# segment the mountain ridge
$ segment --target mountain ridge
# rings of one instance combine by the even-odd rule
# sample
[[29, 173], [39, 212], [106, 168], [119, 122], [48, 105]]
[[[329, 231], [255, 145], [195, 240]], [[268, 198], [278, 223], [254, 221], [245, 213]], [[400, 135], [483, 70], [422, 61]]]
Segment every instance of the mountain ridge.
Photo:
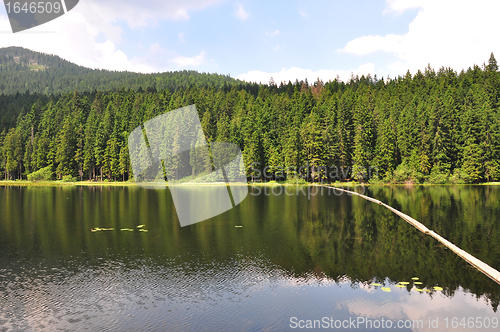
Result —
[[229, 77], [231, 76], [212, 73], [202, 73], [192, 70], [187, 70], [147, 74], [125, 71], [116, 71], [101, 69], [93, 69], [75, 64], [56, 55], [33, 51], [20, 47], [0, 48], [0, 94], [8, 95], [27, 92], [34, 93], [39, 93], [47, 95], [64, 93], [77, 90], [83, 92], [99, 90], [104, 92], [123, 88], [137, 90], [143, 89], [175, 91], [196, 84], [200, 86], [212, 86], [219, 88], [248, 83]]

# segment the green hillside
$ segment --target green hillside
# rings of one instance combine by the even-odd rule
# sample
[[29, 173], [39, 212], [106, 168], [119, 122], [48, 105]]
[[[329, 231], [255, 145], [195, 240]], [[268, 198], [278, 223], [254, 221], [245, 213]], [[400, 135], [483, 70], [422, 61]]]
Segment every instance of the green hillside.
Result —
[[152, 74], [143, 74], [139, 73], [89, 69], [72, 63], [57, 56], [36, 52], [19, 47], [0, 48], [0, 94], [8, 95], [30, 91], [31, 93], [56, 94], [74, 91], [84, 92], [97, 90], [108, 91], [123, 88], [136, 90], [147, 89], [160, 91], [166, 89], [173, 91], [196, 84], [200, 86], [212, 85], [217, 88], [245, 83], [225, 75], [201, 73], [187, 70]]

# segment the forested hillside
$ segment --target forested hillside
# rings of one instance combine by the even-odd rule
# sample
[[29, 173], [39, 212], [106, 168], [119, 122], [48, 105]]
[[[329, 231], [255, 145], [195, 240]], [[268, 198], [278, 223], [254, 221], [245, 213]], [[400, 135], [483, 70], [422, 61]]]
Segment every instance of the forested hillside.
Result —
[[219, 89], [225, 85], [244, 84], [242, 82], [225, 75], [201, 73], [187, 70], [152, 74], [145, 74], [104, 70], [95, 70], [76, 65], [57, 56], [36, 52], [18, 47], [0, 48], [0, 95], [6, 95], [26, 92], [39, 93], [47, 95], [69, 92], [77, 90], [81, 92], [91, 92], [95, 90], [108, 91], [122, 88], [137, 90], [161, 90], [168, 89], [172, 91], [188, 87], [195, 84], [199, 86], [212, 85]]
[[[173, 91], [138, 91], [125, 89], [106, 92], [72, 92], [57, 96], [41, 96], [35, 100], [33, 95], [20, 94], [8, 97], [11, 104], [32, 105], [18, 118], [14, 127], [4, 129], [0, 135], [0, 170], [6, 179], [26, 178], [28, 174], [42, 169], [59, 179], [72, 177], [127, 180], [131, 175], [127, 144], [128, 134], [143, 122], [165, 112], [195, 103], [208, 141], [229, 141], [242, 146], [248, 176], [257, 175], [266, 165], [271, 179], [283, 179], [280, 169], [284, 166], [288, 179], [295, 174], [293, 167], [310, 165], [308, 181], [332, 181], [345, 178], [361, 180], [357, 171], [373, 166], [378, 169], [371, 181], [408, 183], [429, 182], [461, 182], [472, 183], [500, 180], [500, 115], [499, 108], [500, 74], [493, 54], [486, 65], [476, 66], [460, 73], [444, 68], [436, 71], [428, 67], [425, 71], [391, 80], [377, 80], [371, 77], [354, 77], [347, 83], [335, 81], [324, 84], [319, 81], [309, 85], [306, 81], [279, 85], [261, 85], [256, 92], [237, 85], [229, 89], [193, 86]], [[321, 166], [343, 166], [343, 171], [332, 171]]]

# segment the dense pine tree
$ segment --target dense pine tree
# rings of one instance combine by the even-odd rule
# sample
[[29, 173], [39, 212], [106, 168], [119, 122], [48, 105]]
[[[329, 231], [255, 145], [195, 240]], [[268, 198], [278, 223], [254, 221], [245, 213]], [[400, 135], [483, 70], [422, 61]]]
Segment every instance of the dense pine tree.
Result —
[[[363, 172], [377, 172], [377, 179], [389, 182], [475, 182], [500, 180], [500, 74], [493, 54], [483, 68], [475, 66], [459, 73], [445, 67], [435, 71], [429, 66], [422, 72], [393, 79], [377, 80], [368, 76], [354, 77], [347, 83], [337, 80], [324, 84], [319, 80], [310, 86], [307, 82], [286, 83], [252, 87], [235, 85], [212, 86], [192, 85], [174, 89], [155, 87], [138, 90], [123, 88], [110, 91], [75, 91], [50, 96], [33, 93], [19, 93], [0, 96], [0, 171], [5, 179], [26, 179], [28, 174], [47, 167], [57, 179], [128, 180], [132, 177], [128, 147], [128, 135], [134, 128], [160, 114], [191, 104], [196, 104], [206, 141], [230, 141], [242, 148], [248, 178], [262, 176], [266, 166], [267, 180], [291, 179], [301, 175], [309, 181], [333, 181], [347, 178], [364, 181]], [[192, 165], [198, 165], [198, 158], [206, 158], [194, 153], [187, 156]], [[193, 175], [202, 172], [208, 161], [203, 159], [201, 168], [193, 168]], [[15, 56], [7, 57], [3, 64], [15, 62]], [[29, 57], [25, 62], [36, 61]]]

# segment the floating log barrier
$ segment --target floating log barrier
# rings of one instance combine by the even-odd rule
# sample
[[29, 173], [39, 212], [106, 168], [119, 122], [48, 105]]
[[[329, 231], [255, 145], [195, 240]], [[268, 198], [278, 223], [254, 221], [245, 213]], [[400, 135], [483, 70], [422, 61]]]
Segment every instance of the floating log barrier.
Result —
[[342, 191], [350, 194], [359, 196], [367, 200], [387, 208], [397, 215], [422, 232], [431, 236], [447, 247], [474, 267], [499, 284], [500, 284], [500, 272], [463, 250], [428, 228], [416, 220], [405, 214], [380, 201], [368, 196], [355, 192], [331, 186], [318, 185], [327, 188]]

